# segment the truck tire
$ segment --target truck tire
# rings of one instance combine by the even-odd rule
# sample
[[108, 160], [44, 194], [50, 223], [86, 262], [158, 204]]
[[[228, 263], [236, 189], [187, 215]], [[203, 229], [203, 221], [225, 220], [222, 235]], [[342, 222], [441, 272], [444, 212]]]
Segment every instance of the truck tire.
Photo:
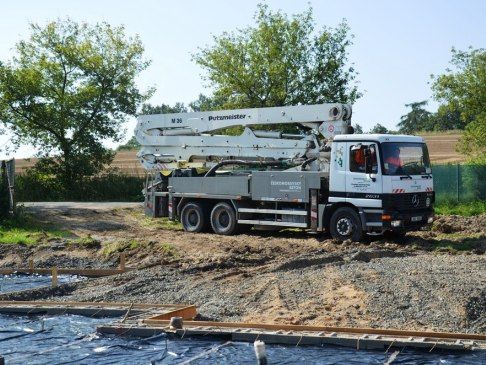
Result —
[[185, 231], [187, 232], [198, 233], [207, 230], [208, 226], [208, 219], [206, 211], [200, 203], [196, 202], [189, 202], [182, 208], [181, 213], [181, 222]]
[[335, 239], [342, 241], [349, 239], [356, 242], [362, 240], [364, 234], [362, 229], [361, 222], [360, 218], [355, 210], [349, 207], [341, 207], [336, 210], [333, 214], [330, 221], [330, 230], [331, 236]]
[[231, 235], [237, 233], [239, 226], [237, 223], [236, 215], [235, 211], [231, 205], [225, 202], [221, 202], [216, 204], [212, 210], [210, 220], [212, 229], [216, 234], [225, 235]]

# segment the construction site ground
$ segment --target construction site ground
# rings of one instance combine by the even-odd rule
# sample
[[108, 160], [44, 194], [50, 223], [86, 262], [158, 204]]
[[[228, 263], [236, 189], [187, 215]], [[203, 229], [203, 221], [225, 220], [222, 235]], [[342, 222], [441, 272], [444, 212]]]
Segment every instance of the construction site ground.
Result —
[[104, 301], [196, 304], [199, 310], [198, 319], [209, 320], [392, 328], [480, 333], [486, 333], [486, 215], [472, 217], [440, 216], [430, 231], [409, 233], [405, 238], [395, 241], [376, 236], [360, 243], [334, 241], [327, 234], [315, 235], [296, 230], [273, 232], [254, 231], [236, 236], [219, 236], [211, 233], [191, 234], [183, 232], [180, 225], [164, 219], [148, 219], [143, 214], [141, 204], [110, 203], [31, 203], [24, 209], [37, 220], [67, 231], [65, 237], [46, 237], [34, 245], [0, 244], [0, 267], [25, 267], [28, 260], [34, 259], [36, 267], [65, 267], [96, 268], [117, 267], [120, 252], [126, 252], [128, 266], [136, 269], [119, 275], [83, 281], [54, 292], [30, 293], [27, 298], [16, 295], [3, 295], [3, 299], [44, 299], [66, 301]]

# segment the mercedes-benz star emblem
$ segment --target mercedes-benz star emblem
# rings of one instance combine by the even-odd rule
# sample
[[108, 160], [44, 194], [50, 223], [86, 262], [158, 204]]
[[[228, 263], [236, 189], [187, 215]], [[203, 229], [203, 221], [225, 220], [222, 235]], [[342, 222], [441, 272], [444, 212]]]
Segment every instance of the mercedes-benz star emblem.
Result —
[[419, 203], [419, 198], [417, 194], [414, 194], [412, 198], [412, 203], [414, 207], [418, 207]]

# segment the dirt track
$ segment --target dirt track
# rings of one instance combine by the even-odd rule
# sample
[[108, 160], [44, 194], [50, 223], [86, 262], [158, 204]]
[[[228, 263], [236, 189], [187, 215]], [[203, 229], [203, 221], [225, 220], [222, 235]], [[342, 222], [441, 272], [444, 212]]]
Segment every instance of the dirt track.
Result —
[[363, 243], [337, 243], [325, 235], [317, 236], [295, 231], [266, 233], [258, 232], [230, 237], [208, 234], [186, 234], [178, 226], [163, 220], [149, 220], [141, 214], [141, 205], [112, 205], [101, 203], [50, 204], [28, 207], [39, 219], [72, 231], [73, 237], [47, 242], [38, 248], [1, 246], [0, 265], [15, 266], [33, 256], [39, 266], [116, 266], [120, 250], [128, 253], [128, 265], [141, 269], [115, 277], [93, 280], [80, 284], [68, 296], [56, 297], [60, 300], [112, 300], [198, 304], [201, 317], [214, 319], [358, 326], [371, 326], [482, 332], [486, 331], [486, 231], [486, 215], [472, 218], [450, 217], [440, 218], [433, 231], [413, 233], [397, 243], [376, 239]]

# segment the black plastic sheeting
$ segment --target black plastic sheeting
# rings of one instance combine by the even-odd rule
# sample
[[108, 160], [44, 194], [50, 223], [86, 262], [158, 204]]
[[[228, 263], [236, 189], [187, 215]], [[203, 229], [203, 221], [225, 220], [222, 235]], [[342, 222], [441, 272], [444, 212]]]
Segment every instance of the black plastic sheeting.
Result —
[[[13, 292], [51, 285], [51, 276], [47, 275], [39, 275], [35, 274], [31, 275], [17, 274], [10, 275], [0, 275], [0, 293], [4, 293]], [[79, 276], [73, 275], [58, 275], [58, 283], [63, 283], [74, 282], [84, 280], [84, 278]]]
[[[252, 343], [238, 343], [221, 341], [215, 338], [193, 339], [177, 339], [163, 335], [145, 339], [101, 335], [94, 332], [98, 325], [111, 323], [113, 318], [92, 318], [74, 315], [54, 316], [24, 316], [0, 315], [0, 355], [4, 357], [7, 364], [139, 364], [181, 364], [188, 361], [192, 364], [257, 364]], [[385, 364], [396, 349], [387, 353], [380, 351], [366, 351], [332, 346], [318, 347], [291, 347], [275, 345], [266, 345], [266, 352], [270, 364]], [[486, 364], [486, 352], [463, 352], [448, 353], [435, 351], [431, 353], [415, 351], [410, 349], [401, 349], [391, 364]], [[50, 276], [40, 275], [0, 275], [0, 292], [9, 292], [50, 285], [51, 281]], [[59, 275], [59, 283], [84, 280], [76, 276]]]
[[[192, 359], [191, 364], [257, 364], [252, 344], [227, 342], [211, 338], [203, 339], [176, 339], [160, 335], [147, 339], [107, 336], [95, 333], [96, 325], [108, 323], [114, 319], [89, 318], [75, 315], [53, 316], [22, 316], [0, 315], [0, 351], [7, 364], [149, 364], [180, 364]], [[319, 347], [290, 347], [275, 345], [267, 345], [267, 356], [270, 364], [384, 364], [395, 350], [386, 353], [381, 351], [365, 351], [331, 346]], [[451, 353], [437, 352], [429, 353], [402, 349], [393, 362], [395, 364], [479, 364], [486, 362], [486, 353], [482, 352]]]

